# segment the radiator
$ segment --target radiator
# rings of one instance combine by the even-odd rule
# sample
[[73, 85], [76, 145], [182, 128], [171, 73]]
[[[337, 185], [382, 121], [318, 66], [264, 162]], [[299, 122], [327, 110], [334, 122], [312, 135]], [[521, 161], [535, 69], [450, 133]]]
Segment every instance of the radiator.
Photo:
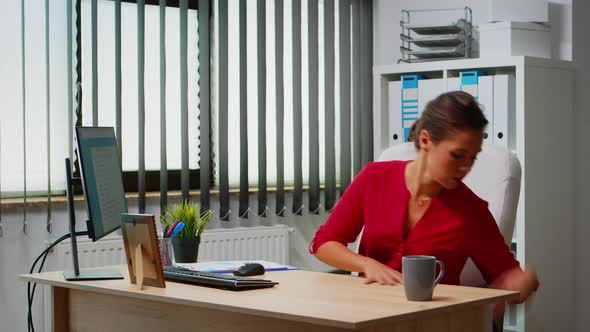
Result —
[[[289, 265], [289, 227], [285, 225], [277, 225], [275, 226], [243, 227], [228, 229], [216, 229], [205, 231], [202, 236], [199, 252], [198, 260], [249, 260], [260, 259]], [[94, 242], [88, 239], [78, 239], [78, 252], [79, 264], [81, 268], [86, 268], [100, 266], [126, 264], [123, 242], [120, 236], [113, 236]], [[48, 258], [48, 270], [72, 270], [71, 244], [67, 241], [56, 246]]]
[[218, 261], [219, 260], [251, 260], [258, 259], [285, 264], [289, 264], [289, 227], [285, 225], [280, 225], [276, 226], [267, 226], [247, 228], [229, 229], [217, 229], [204, 232], [199, 249], [199, 259]]

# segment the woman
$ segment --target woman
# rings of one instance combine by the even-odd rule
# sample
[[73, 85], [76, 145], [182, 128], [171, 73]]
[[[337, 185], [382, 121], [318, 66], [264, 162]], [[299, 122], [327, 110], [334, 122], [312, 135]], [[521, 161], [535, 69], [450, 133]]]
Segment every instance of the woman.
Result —
[[[456, 91], [443, 94], [429, 103], [418, 121], [413, 125], [410, 136], [417, 150], [417, 158], [413, 161], [397, 161], [370, 163], [360, 172], [338, 202], [325, 224], [320, 227], [310, 245], [310, 252], [324, 262], [337, 268], [357, 272], [366, 278], [366, 283], [397, 285], [402, 283], [401, 258], [406, 255], [432, 255], [443, 261], [446, 267], [442, 283], [459, 285], [460, 275], [467, 258], [471, 257], [489, 285], [495, 288], [520, 291], [519, 303], [523, 302], [539, 287], [535, 272], [529, 266], [523, 271], [505, 244], [494, 219], [487, 207], [487, 203], [474, 194], [462, 181], [470, 170], [482, 145], [484, 129], [488, 122], [475, 99], [467, 93]], [[345, 244], [354, 242], [362, 228], [363, 233], [358, 255], [347, 248]], [[498, 304], [495, 315], [501, 316], [504, 304]]]

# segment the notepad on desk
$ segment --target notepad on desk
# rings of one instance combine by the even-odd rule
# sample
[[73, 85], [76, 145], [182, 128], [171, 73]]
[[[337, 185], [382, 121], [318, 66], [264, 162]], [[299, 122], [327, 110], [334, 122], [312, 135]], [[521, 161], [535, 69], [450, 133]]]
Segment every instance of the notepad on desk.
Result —
[[200, 271], [218, 273], [232, 273], [241, 266], [247, 263], [256, 263], [260, 264], [264, 266], [266, 272], [275, 271], [293, 270], [297, 270], [298, 268], [292, 266], [261, 260], [237, 260], [233, 261], [215, 261], [209, 262], [187, 263], [176, 263], [177, 266], [195, 271]]

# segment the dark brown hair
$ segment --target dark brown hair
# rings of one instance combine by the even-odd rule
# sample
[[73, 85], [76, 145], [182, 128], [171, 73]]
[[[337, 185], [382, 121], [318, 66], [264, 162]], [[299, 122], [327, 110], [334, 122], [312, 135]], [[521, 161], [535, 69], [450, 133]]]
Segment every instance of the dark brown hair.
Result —
[[467, 129], [478, 131], [482, 131], [488, 123], [478, 103], [474, 97], [466, 92], [458, 91], [452, 91], [440, 95], [428, 103], [421, 116], [412, 126], [409, 136], [409, 141], [413, 141], [418, 150], [420, 146], [418, 137], [420, 131], [423, 129], [428, 131], [431, 139], [436, 145], [454, 132]]

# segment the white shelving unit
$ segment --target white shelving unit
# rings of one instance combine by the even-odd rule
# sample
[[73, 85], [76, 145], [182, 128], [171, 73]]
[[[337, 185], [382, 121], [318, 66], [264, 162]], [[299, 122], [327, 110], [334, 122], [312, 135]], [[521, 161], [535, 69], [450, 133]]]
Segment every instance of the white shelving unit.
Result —
[[396, 140], [391, 139], [393, 134], [389, 127], [391, 116], [401, 116], [398, 109], [390, 110], [389, 84], [401, 80], [401, 76], [419, 74], [428, 79], [442, 79], [445, 92], [463, 71], [482, 71], [490, 75], [510, 75], [514, 79], [506, 98], [500, 98], [498, 102], [506, 101], [510, 102], [507, 118], [509, 129], [504, 144], [515, 152], [522, 164], [522, 183], [513, 243], [517, 258], [522, 265], [531, 264], [537, 271], [541, 285], [535, 296], [524, 305], [511, 306], [507, 311], [504, 331], [570, 331], [574, 329], [574, 196], [573, 177], [574, 165], [573, 134], [574, 124], [573, 109], [574, 77], [571, 62], [517, 56], [458, 60], [378, 66], [373, 67], [374, 107], [374, 157], [378, 155], [390, 145], [403, 141], [398, 134]]

